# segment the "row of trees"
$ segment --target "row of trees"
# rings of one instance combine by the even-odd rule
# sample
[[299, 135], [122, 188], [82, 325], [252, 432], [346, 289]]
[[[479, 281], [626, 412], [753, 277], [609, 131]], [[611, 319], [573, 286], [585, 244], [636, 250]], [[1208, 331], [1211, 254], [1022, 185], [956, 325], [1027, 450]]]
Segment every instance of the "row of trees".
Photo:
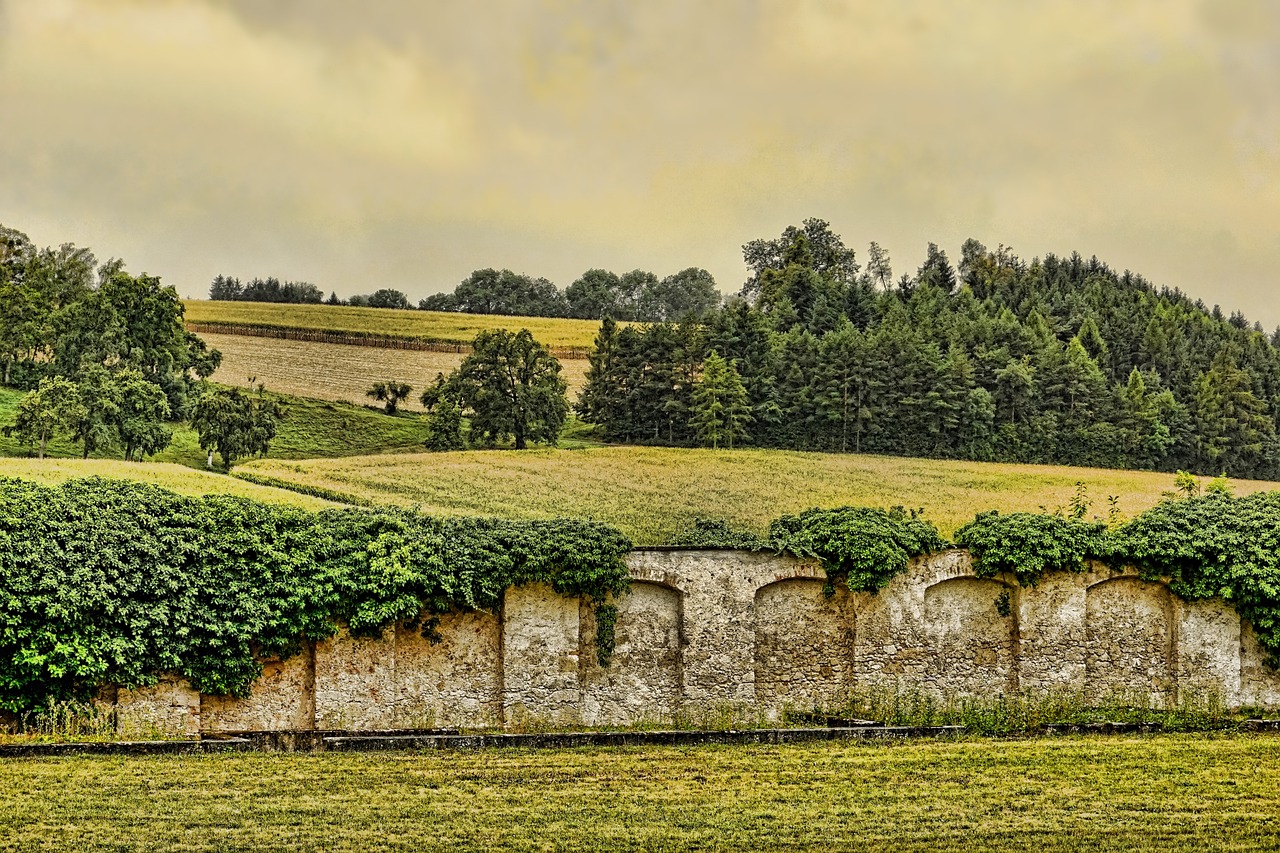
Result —
[[[620, 275], [604, 269], [590, 269], [562, 292], [549, 280], [505, 270], [485, 269], [475, 271], [450, 293], [439, 293], [418, 301], [419, 310], [483, 314], [600, 319], [606, 316], [621, 320], [661, 322], [704, 317], [721, 305], [721, 296], [710, 273], [700, 268], [689, 268], [661, 279], [649, 271], [636, 270]], [[405, 293], [390, 287], [341, 300], [334, 292], [326, 299], [316, 286], [305, 282], [282, 282], [274, 278], [254, 279], [242, 285], [239, 279], [218, 275], [210, 286], [210, 300], [302, 303], [409, 309], [414, 307]]]
[[660, 279], [651, 272], [636, 270], [620, 275], [604, 269], [590, 269], [562, 292], [550, 281], [504, 270], [485, 269], [475, 271], [451, 293], [437, 294], [420, 301], [419, 308], [426, 310], [519, 316], [567, 317], [594, 319], [606, 317], [647, 322], [665, 322], [687, 317], [700, 318], [715, 310], [722, 301], [713, 276], [705, 270], [692, 267]]
[[327, 299], [316, 285], [306, 282], [282, 281], [274, 277], [252, 279], [244, 283], [238, 278], [219, 274], [212, 281], [209, 292], [209, 299], [216, 301], [244, 301], [278, 303], [344, 305], [363, 307], [410, 309], [414, 307], [403, 292], [388, 288], [380, 289], [370, 294], [355, 295], [347, 299], [341, 299], [332, 291]]
[[238, 278], [218, 274], [210, 285], [209, 298], [216, 301], [245, 301], [302, 304], [321, 304], [324, 300], [324, 295], [316, 285], [306, 282], [281, 281], [275, 277], [261, 278], [254, 278], [244, 283]]
[[175, 289], [151, 275], [130, 275], [118, 259], [99, 264], [91, 251], [68, 244], [55, 248], [36, 248], [24, 233], [0, 226], [0, 383], [30, 391], [19, 403], [16, 422], [2, 428], [44, 455], [50, 440], [62, 434], [80, 444], [83, 456], [114, 450], [130, 460], [155, 454], [169, 445], [174, 421], [191, 420], [203, 446], [221, 455], [225, 464], [241, 456], [265, 451], [281, 415], [280, 407], [260, 392], [256, 398], [238, 390], [214, 390], [207, 381], [221, 363], [221, 354], [184, 329], [182, 304]]
[[1096, 259], [1050, 257], [1024, 262], [1003, 246], [993, 251], [972, 240], [965, 243], [958, 268], [933, 244], [915, 274], [894, 277], [887, 252], [872, 244], [866, 269], [822, 220], [810, 220], [775, 239], [754, 241], [743, 248], [751, 274], [739, 298], [700, 321], [620, 327], [606, 319], [599, 334], [578, 411], [611, 441], [724, 444], [721, 435], [710, 441], [700, 389], [710, 376], [741, 380], [746, 399], [728, 428], [735, 441], [771, 447], [1230, 473], [1238, 477], [1279, 477], [1280, 330], [1269, 338], [1238, 313], [1228, 318], [1174, 290], [1158, 290], [1132, 273], [1118, 274]]

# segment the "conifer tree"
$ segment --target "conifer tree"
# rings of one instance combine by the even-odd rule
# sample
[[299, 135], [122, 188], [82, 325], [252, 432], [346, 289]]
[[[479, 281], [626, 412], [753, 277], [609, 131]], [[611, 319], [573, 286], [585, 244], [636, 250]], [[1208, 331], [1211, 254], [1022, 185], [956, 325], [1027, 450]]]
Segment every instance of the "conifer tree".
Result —
[[752, 419], [745, 389], [737, 370], [713, 350], [704, 362], [702, 375], [693, 390], [693, 415], [690, 424], [699, 442], [716, 450], [722, 444], [731, 449], [735, 441], [748, 438], [746, 427]]

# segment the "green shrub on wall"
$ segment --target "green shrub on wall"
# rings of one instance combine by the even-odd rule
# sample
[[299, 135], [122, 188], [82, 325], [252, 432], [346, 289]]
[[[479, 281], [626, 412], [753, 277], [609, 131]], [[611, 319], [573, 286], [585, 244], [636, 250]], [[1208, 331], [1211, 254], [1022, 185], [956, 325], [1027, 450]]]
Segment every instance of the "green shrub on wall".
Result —
[[1280, 492], [1259, 493], [1238, 498], [1216, 491], [1202, 496], [1160, 503], [1113, 533], [1114, 559], [1135, 566], [1146, 579], [1168, 578], [1172, 592], [1187, 600], [1219, 598], [1232, 604], [1240, 615], [1251, 623], [1274, 665], [1280, 662]]
[[347, 622], [354, 633], [374, 634], [397, 622], [419, 623], [427, 637], [433, 634], [438, 616], [456, 609], [495, 609], [508, 586], [543, 581], [563, 595], [588, 597], [600, 605], [629, 586], [623, 557], [631, 545], [617, 530], [601, 524], [576, 520], [523, 522], [470, 518], [434, 519], [394, 510], [332, 510], [316, 513], [225, 496], [181, 497], [150, 485], [93, 478], [52, 487], [0, 477], [0, 709], [22, 712], [49, 702], [85, 698], [100, 684], [141, 685], [166, 672], [181, 673], [202, 693], [244, 696], [261, 671], [258, 657], [291, 655], [302, 643], [332, 636], [336, 619]]
[[794, 516], [782, 516], [770, 525], [770, 545], [779, 551], [818, 559], [828, 574], [829, 585], [842, 579], [851, 590], [874, 592], [884, 587], [892, 577], [905, 571], [911, 558], [944, 549], [948, 544], [933, 525], [900, 508], [888, 510], [858, 507], [843, 507], [835, 509], [811, 509]]
[[956, 543], [970, 551], [975, 572], [979, 577], [988, 578], [1001, 573], [1013, 574], [1023, 586], [1036, 584], [1046, 572], [1063, 571], [1082, 572], [1088, 559], [1106, 559], [1110, 554], [1111, 543], [1105, 524], [1055, 515], [1028, 513], [1013, 513], [1002, 515], [994, 511], [979, 514], [974, 520], [956, 531]]

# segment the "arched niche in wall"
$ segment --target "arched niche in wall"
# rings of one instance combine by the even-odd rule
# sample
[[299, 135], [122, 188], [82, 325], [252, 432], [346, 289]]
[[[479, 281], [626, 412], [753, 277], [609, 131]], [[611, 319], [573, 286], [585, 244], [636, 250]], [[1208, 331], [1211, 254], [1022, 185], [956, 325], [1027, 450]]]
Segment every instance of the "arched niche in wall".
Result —
[[1000, 581], [970, 577], [958, 577], [944, 580], [927, 587], [924, 598], [925, 639], [927, 650], [924, 677], [925, 685], [939, 691], [966, 694], [986, 694], [1017, 688], [1016, 614], [1018, 590]]
[[853, 683], [853, 654], [854, 618], [848, 605], [849, 594], [842, 590], [830, 597], [824, 595], [824, 581], [818, 578], [798, 577], [776, 581], [756, 590], [754, 602], [755, 632], [755, 691], [757, 701], [768, 707], [791, 706], [798, 709], [838, 706], [846, 700]]
[[616, 600], [615, 647], [608, 668], [598, 665], [594, 641], [595, 618], [588, 602], [583, 604], [583, 681], [584, 721], [588, 723], [625, 723], [665, 717], [677, 710], [681, 696], [683, 596], [680, 591], [666, 584], [633, 579], [629, 592]]
[[1158, 701], [1172, 695], [1174, 684], [1172, 660], [1175, 637], [1172, 595], [1164, 585], [1129, 576], [1109, 579], [1090, 586], [1086, 591], [1086, 696], [1091, 701]]

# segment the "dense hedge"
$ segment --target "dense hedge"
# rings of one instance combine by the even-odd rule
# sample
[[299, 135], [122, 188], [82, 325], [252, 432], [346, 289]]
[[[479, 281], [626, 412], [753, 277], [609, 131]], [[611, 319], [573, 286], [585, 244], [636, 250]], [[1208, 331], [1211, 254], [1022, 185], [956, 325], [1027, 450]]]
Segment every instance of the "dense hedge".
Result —
[[624, 592], [629, 580], [623, 558], [631, 543], [612, 527], [587, 521], [508, 521], [472, 518], [435, 519], [392, 510], [332, 510], [315, 513], [227, 496], [183, 497], [146, 484], [90, 478], [52, 487], [0, 477], [0, 708], [21, 713], [51, 700], [84, 699], [98, 684], [144, 685], [163, 672], [180, 672], [202, 693], [244, 696], [262, 670], [256, 656], [293, 654], [303, 642], [332, 636], [336, 619], [347, 622], [354, 633], [374, 634], [397, 621], [419, 626], [432, 637], [438, 615], [457, 609], [496, 609], [507, 587], [541, 580], [563, 595], [588, 597], [602, 605], [608, 594]]
[[976, 575], [986, 578], [1002, 573], [1014, 574], [1022, 585], [1035, 585], [1046, 571], [1082, 571], [1089, 559], [1106, 559], [1112, 551], [1111, 539], [1106, 524], [1055, 515], [1019, 512], [1002, 515], [993, 511], [979, 514], [973, 521], [956, 531], [956, 543], [970, 551]]

